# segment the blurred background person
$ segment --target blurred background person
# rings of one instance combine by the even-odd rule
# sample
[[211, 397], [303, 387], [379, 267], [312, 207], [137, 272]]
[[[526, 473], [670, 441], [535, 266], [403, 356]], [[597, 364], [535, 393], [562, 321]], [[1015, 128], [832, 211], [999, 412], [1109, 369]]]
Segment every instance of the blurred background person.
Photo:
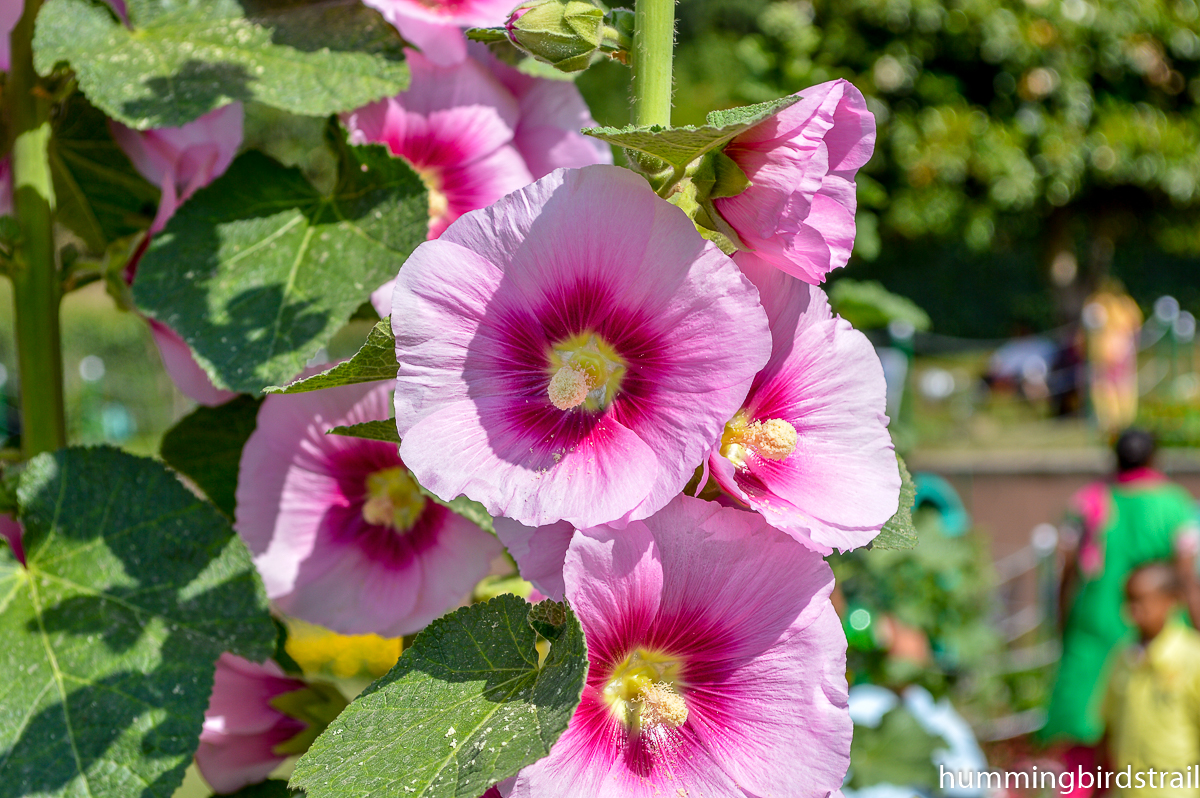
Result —
[[1115, 656], [1103, 712], [1107, 723], [1106, 744], [1109, 768], [1119, 774], [1127, 770], [1139, 775], [1158, 770], [1157, 783], [1117, 785], [1116, 795], [1162, 798], [1182, 798], [1200, 795], [1191, 766], [1200, 761], [1200, 634], [1183, 623], [1179, 615], [1183, 587], [1177, 570], [1171, 563], [1154, 563], [1134, 569], [1126, 585], [1127, 607], [1139, 638]]
[[1189, 596], [1195, 597], [1195, 557], [1200, 539], [1193, 496], [1152, 467], [1156, 447], [1153, 435], [1142, 430], [1128, 429], [1120, 435], [1115, 444], [1117, 471], [1112, 479], [1090, 483], [1073, 497], [1062, 537], [1064, 560], [1059, 602], [1062, 624], [1062, 656], [1044, 727], [1039, 734], [1042, 742], [1067, 744], [1063, 763], [1069, 768], [1095, 769], [1096, 747], [1104, 732], [1102, 702], [1106, 687], [1106, 664], [1113, 649], [1131, 637], [1132, 627], [1122, 612], [1125, 584], [1134, 570], [1153, 561], [1173, 561], [1189, 589]]

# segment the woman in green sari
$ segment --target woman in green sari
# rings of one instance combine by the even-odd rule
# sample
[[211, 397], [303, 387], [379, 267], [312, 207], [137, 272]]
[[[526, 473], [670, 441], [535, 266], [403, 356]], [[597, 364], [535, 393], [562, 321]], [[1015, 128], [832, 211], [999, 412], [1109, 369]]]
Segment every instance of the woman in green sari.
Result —
[[1195, 576], [1195, 559], [1200, 540], [1195, 499], [1184, 489], [1151, 467], [1155, 448], [1154, 437], [1143, 430], [1125, 430], [1116, 443], [1117, 473], [1114, 479], [1089, 484], [1073, 497], [1064, 535], [1066, 553], [1060, 607], [1063, 614], [1063, 649], [1057, 680], [1050, 701], [1046, 724], [1039, 734], [1043, 742], [1063, 742], [1090, 749], [1098, 744], [1104, 732], [1100, 711], [1105, 690], [1109, 653], [1132, 632], [1122, 610], [1125, 583], [1132, 570], [1151, 561], [1175, 560], [1188, 587], [1189, 607], [1195, 619], [1200, 608]]

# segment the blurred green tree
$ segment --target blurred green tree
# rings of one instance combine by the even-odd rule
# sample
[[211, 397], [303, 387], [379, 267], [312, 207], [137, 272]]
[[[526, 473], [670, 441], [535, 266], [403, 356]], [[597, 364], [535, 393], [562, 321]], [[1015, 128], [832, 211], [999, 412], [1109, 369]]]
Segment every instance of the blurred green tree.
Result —
[[676, 124], [699, 122], [708, 108], [760, 101], [826, 80], [845, 76], [863, 91], [880, 124], [877, 154], [859, 180], [859, 258], [873, 261], [890, 244], [912, 251], [907, 242], [929, 242], [967, 258], [1018, 250], [1037, 262], [1043, 279], [1054, 285], [1058, 317], [1074, 318], [1083, 299], [1110, 267], [1117, 248], [1150, 248], [1189, 258], [1200, 252], [1200, 6], [1189, 0], [686, 0], [680, 4], [680, 38]]

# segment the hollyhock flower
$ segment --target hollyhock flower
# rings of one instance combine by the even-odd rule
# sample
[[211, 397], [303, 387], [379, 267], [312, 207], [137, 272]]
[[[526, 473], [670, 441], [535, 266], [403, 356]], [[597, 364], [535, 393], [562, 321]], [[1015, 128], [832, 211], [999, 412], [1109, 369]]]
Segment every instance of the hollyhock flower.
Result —
[[223, 653], [218, 659], [212, 692], [202, 728], [199, 747], [195, 756], [198, 768], [210, 786], [219, 793], [232, 792], [265, 779], [289, 754], [276, 749], [306, 731], [308, 724], [277, 709], [271, 702], [281, 696], [306, 689], [308, 685], [303, 680], [288, 677], [273, 660], [258, 664], [229, 653]]
[[594, 166], [578, 170], [559, 170], [481, 210], [465, 214], [438, 239], [420, 244], [398, 275], [392, 309], [399, 367], [395, 402], [402, 457], [423, 485], [436, 495], [451, 499], [463, 493], [491, 512], [533, 527], [565, 520], [579, 527], [649, 517], [682, 489], [744, 397], [754, 373], [768, 360], [769, 334], [756, 291], [729, 258], [700, 236], [682, 211], [656, 196], [639, 176], [618, 167]]
[[[604, 145], [579, 133], [580, 128], [595, 124], [573, 83], [528, 77], [496, 60], [483, 46], [470, 48], [475, 57], [450, 67], [439, 67], [417, 53], [408, 57], [413, 79], [407, 92], [362, 107], [344, 118], [353, 143], [384, 142], [393, 154], [405, 158], [421, 176], [429, 191], [430, 238], [436, 238], [461, 214], [481, 208], [557, 168], [611, 162], [611, 151]], [[372, 303], [382, 317], [389, 313], [394, 281], [390, 281], [372, 294]]]
[[467, 56], [467, 42], [460, 29], [467, 27], [497, 27], [503, 25], [515, 4], [515, 0], [364, 0], [365, 4], [377, 10], [398, 30], [405, 40], [420, 50], [423, 56], [435, 64], [447, 66], [462, 62]]
[[[157, 213], [142, 246], [131, 259], [125, 273], [126, 281], [132, 283], [138, 262], [152, 235], [162, 231], [175, 212], [195, 191], [211, 182], [229, 167], [242, 141], [243, 109], [240, 103], [233, 103], [211, 112], [181, 127], [138, 131], [110, 121], [113, 137], [137, 169], [146, 179], [160, 187], [162, 193]], [[167, 373], [184, 394], [200, 404], [214, 406], [229, 400], [237, 394], [216, 387], [197, 362], [183, 339], [169, 327], [155, 320], [147, 320]]]
[[737, 196], [714, 199], [715, 207], [748, 247], [770, 264], [814, 285], [822, 282], [829, 271], [847, 264], [854, 241], [856, 200], [854, 175], [871, 157], [875, 140], [875, 122], [860, 92], [849, 82], [838, 79], [799, 92], [800, 101], [734, 138], [723, 150], [744, 172], [752, 184]]
[[0, 514], [0, 536], [6, 540], [17, 560], [24, 565], [25, 557], [22, 541], [23, 532], [20, 523], [7, 514]]
[[741, 408], [730, 420], [708, 463], [714, 478], [726, 492], [760, 513], [774, 526], [822, 553], [855, 548], [869, 542], [897, 510], [900, 478], [885, 414], [885, 382], [878, 358], [869, 340], [844, 320], [833, 315], [823, 292], [743, 252], [734, 258], [759, 291], [770, 322], [773, 341], [771, 360], [756, 377]]
[[256, 429], [246, 443], [240, 462], [235, 528], [251, 550], [270, 599], [285, 613], [344, 634], [376, 634], [393, 637], [416, 632], [457, 604], [487, 572], [491, 559], [502, 552], [497, 540], [473, 523], [425, 497], [391, 443], [325, 434], [330, 428], [388, 417], [390, 383], [376, 383], [338, 387], [310, 393], [268, 396], [259, 410]]
[[582, 699], [567, 728], [546, 757], [517, 774], [511, 798], [559, 798], [568, 784], [572, 796], [637, 798], [668, 795], [822, 797], [839, 788], [848, 766], [851, 731], [845, 674], [845, 638], [830, 599], [833, 575], [820, 556], [771, 528], [757, 515], [680, 495], [658, 514], [619, 531], [603, 526], [575, 534], [566, 559], [566, 595], [584, 630], [590, 664]]
[[10, 2], [0, 3], [0, 71], [9, 71], [11, 64], [11, 34], [23, 12], [23, 3], [10, 0]]

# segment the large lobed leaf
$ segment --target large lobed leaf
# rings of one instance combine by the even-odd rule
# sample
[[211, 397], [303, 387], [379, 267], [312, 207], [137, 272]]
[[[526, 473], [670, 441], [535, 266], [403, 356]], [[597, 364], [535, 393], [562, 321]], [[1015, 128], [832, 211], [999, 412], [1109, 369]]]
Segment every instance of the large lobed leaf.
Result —
[[35, 66], [43, 75], [65, 62], [75, 70], [80, 87], [91, 102], [112, 117], [138, 129], [179, 126], [231, 102], [253, 100], [297, 114], [319, 116], [349, 110], [406, 89], [410, 74], [403, 60], [403, 41], [384, 20], [357, 0], [329, 0], [307, 4], [281, 0], [128, 0], [129, 27], [122, 23], [102, 0], [47, 0], [38, 17], [34, 42]]
[[267, 602], [246, 550], [219, 512], [187, 491], [163, 465], [109, 448], [65, 450], [33, 459], [21, 477], [18, 494], [28, 569], [18, 566], [5, 549], [0, 554], [0, 669], [6, 676], [0, 688], [0, 796], [90, 796], [94, 798], [169, 798], [177, 787], [196, 748], [218, 655], [227, 650], [258, 661], [271, 655], [276, 633], [267, 611]]
[[918, 545], [918, 533], [913, 522], [912, 511], [916, 496], [916, 486], [902, 458], [897, 454], [899, 470], [902, 482], [900, 491], [898, 509], [894, 516], [885, 524], [880, 533], [871, 543], [872, 548], [883, 549], [912, 549]]
[[297, 763], [291, 784], [304, 789], [310, 798], [410, 796], [416, 798], [478, 798], [492, 783], [515, 774], [520, 768], [544, 756], [565, 729], [579, 702], [587, 670], [586, 648], [578, 622], [566, 607], [548, 655], [540, 668], [536, 633], [527, 621], [532, 607], [519, 597], [505, 595], [462, 609], [438, 620], [420, 634], [393, 669], [350, 705]]
[[722, 147], [737, 135], [778, 113], [798, 101], [798, 96], [791, 95], [772, 101], [710, 113], [704, 126], [689, 126], [670, 128], [659, 126], [628, 126], [624, 128], [601, 127], [583, 129], [584, 133], [613, 144], [656, 157], [673, 167], [682, 169], [706, 153]]
[[241, 392], [255, 393], [294, 377], [377, 287], [396, 274], [408, 254], [427, 237], [427, 192], [417, 175], [402, 159], [391, 157], [383, 145], [348, 146], [338, 140], [340, 167], [338, 182], [329, 194], [321, 193], [298, 172], [254, 151], [239, 156], [225, 174], [187, 201], [150, 245], [140, 265], [132, 293], [139, 309], [178, 332], [216, 383]]

